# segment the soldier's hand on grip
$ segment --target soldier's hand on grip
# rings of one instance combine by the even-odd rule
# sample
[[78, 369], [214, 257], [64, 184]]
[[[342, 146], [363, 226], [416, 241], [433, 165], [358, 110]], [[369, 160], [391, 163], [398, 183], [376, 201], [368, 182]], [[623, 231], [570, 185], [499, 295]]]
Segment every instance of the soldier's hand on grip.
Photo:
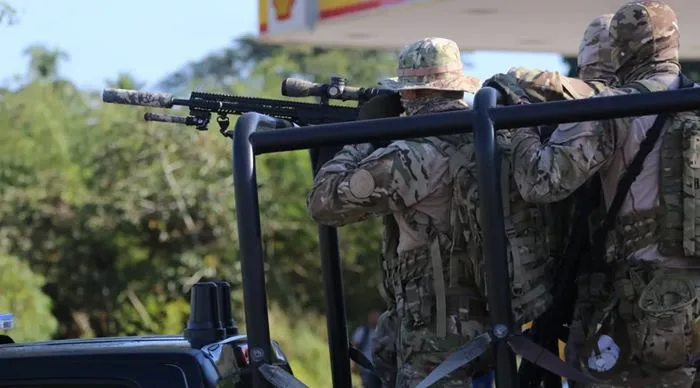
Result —
[[517, 78], [509, 74], [497, 74], [483, 82], [482, 86], [495, 88], [500, 94], [499, 102], [505, 105], [510, 105], [525, 104], [530, 102], [526, 93], [519, 84]]
[[[357, 120], [365, 120], [392, 117], [396, 117], [403, 113], [404, 109], [401, 103], [400, 96], [397, 92], [396, 94], [386, 95], [380, 95], [372, 98], [360, 107]], [[375, 149], [385, 147], [390, 144], [390, 141], [373, 142], [372, 145]]]
[[400, 98], [400, 94], [396, 94], [380, 95], [372, 98], [360, 107], [357, 120], [377, 119], [379, 118], [396, 117], [405, 111], [404, 110]]

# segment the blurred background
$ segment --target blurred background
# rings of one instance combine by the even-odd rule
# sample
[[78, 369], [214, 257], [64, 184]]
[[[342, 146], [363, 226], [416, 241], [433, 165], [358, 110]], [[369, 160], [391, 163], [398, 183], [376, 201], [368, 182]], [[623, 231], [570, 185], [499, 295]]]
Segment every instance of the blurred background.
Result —
[[[464, 51], [465, 70], [483, 79], [516, 65], [564, 72], [575, 71], [575, 57], [584, 27], [596, 14], [613, 11], [618, 4], [558, 2], [545, 13], [510, 8], [505, 2], [460, 1], [294, 0], [203, 0], [196, 2], [156, 1], [10, 0], [0, 2], [0, 257], [0, 311], [17, 314], [12, 335], [17, 341], [182, 332], [188, 313], [187, 293], [192, 284], [206, 277], [224, 278], [232, 283], [235, 317], [244, 331], [229, 141], [214, 131], [199, 133], [192, 128], [142, 122], [144, 109], [102, 104], [101, 88], [112, 87], [165, 91], [187, 96], [191, 89], [280, 99], [280, 81], [289, 75], [325, 83], [330, 75], [344, 75], [352, 86], [374, 86], [379, 78], [393, 75], [398, 51], [407, 42], [427, 36], [454, 38]], [[296, 375], [310, 387], [330, 386], [317, 229], [306, 213], [305, 200], [312, 179], [307, 151], [260, 156], [257, 164], [272, 332], [291, 360]], [[379, 292], [379, 222], [373, 220], [343, 228], [340, 232], [349, 325], [351, 330], [369, 325], [383, 305]], [[684, 70], [697, 79], [693, 57], [700, 47], [688, 46]], [[362, 342], [361, 330], [352, 335]]]

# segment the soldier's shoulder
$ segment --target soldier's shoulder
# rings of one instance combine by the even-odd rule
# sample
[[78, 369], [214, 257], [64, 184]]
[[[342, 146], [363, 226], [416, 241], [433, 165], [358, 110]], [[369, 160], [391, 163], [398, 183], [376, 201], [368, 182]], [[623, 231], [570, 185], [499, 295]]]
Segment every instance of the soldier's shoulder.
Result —
[[403, 154], [402, 158], [434, 164], [442, 164], [453, 155], [460, 152], [464, 152], [463, 147], [469, 148], [469, 143], [463, 143], [458, 141], [458, 137], [450, 139], [445, 139], [445, 137], [426, 137], [423, 138], [395, 141], [386, 149], [386, 153], [397, 152]]

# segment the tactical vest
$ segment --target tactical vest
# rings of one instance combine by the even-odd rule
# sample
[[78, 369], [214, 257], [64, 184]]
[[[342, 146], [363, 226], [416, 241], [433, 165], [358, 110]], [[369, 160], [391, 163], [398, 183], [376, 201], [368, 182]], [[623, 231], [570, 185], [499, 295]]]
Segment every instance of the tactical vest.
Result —
[[[615, 257], [622, 258], [656, 242], [662, 256], [678, 258], [687, 257], [700, 258], [700, 244], [697, 240], [700, 236], [700, 111], [689, 111], [670, 114], [662, 127], [660, 161], [659, 206], [653, 209], [635, 212], [620, 216], [614, 232], [616, 237], [610, 250], [615, 252]], [[639, 80], [624, 86], [633, 88], [641, 92], [666, 91], [668, 86], [655, 80]], [[682, 76], [680, 87], [693, 87], [694, 82]]]
[[[486, 313], [484, 299], [474, 279], [473, 270], [467, 259], [465, 251], [453, 237], [453, 232], [445, 233], [431, 227], [428, 233], [431, 239], [431, 245], [397, 255], [397, 249], [399, 238], [399, 229], [392, 214], [384, 218], [382, 253], [383, 288], [389, 299], [395, 298], [394, 287], [408, 279], [418, 275], [411, 264], [420, 261], [422, 265], [432, 267], [433, 287], [436, 299], [434, 303], [434, 321], [437, 335], [441, 337], [446, 336], [447, 316], [451, 314], [457, 314], [460, 306], [471, 305], [477, 315], [481, 309], [485, 318]], [[448, 136], [412, 139], [411, 142], [427, 142], [435, 146], [440, 153], [450, 161], [450, 176], [442, 183], [454, 185], [453, 165], [466, 165], [468, 156], [463, 153], [463, 144], [467, 144], [467, 148], [473, 147], [467, 135], [453, 135]], [[482, 304], [483, 308], [475, 307]], [[390, 307], [394, 301], [390, 301]]]
[[[546, 227], [546, 215], [544, 206], [525, 202], [520, 195], [512, 175], [511, 141], [512, 131], [503, 130], [497, 132], [497, 140], [501, 153], [501, 185], [507, 243], [507, 256], [512, 294], [512, 305], [516, 322], [521, 323], [534, 319], [545, 311], [552, 302], [552, 296], [549, 291], [553, 284], [554, 261], [550, 253], [550, 245], [556, 242], [551, 230]], [[453, 164], [452, 173], [455, 178], [452, 209], [452, 224], [455, 229], [453, 236], [455, 246], [464, 246], [468, 248], [467, 256], [472, 262], [479, 286], [486, 292], [483, 278], [484, 270], [483, 237], [479, 204], [478, 184], [475, 177], [476, 164], [473, 146], [471, 151], [467, 150], [461, 153], [469, 156], [466, 164], [456, 160]]]

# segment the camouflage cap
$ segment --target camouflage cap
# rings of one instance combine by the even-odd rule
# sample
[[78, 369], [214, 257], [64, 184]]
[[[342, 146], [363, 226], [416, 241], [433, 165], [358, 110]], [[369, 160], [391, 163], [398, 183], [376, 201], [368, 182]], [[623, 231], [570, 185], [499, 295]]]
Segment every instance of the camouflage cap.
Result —
[[615, 75], [611, 57], [611, 39], [609, 29], [613, 14], [605, 14], [596, 17], [588, 24], [579, 47], [579, 52], [577, 62], [579, 69], [579, 78], [586, 80], [593, 79], [598, 79], [609, 80], [614, 79]]
[[613, 16], [610, 27], [610, 33], [612, 41], [612, 59], [614, 68], [618, 72], [647, 63], [670, 61], [677, 61], [680, 36], [677, 17], [671, 7], [661, 1], [651, 0], [633, 1], [622, 6]]
[[380, 85], [396, 90], [419, 89], [427, 89], [451, 91], [462, 91], [474, 94], [480, 87], [480, 82], [478, 78], [465, 75], [463, 71], [464, 67], [462, 62], [460, 49], [454, 41], [443, 38], [426, 38], [419, 41], [409, 44], [399, 53], [399, 63], [397, 71], [397, 77], [381, 80]]

